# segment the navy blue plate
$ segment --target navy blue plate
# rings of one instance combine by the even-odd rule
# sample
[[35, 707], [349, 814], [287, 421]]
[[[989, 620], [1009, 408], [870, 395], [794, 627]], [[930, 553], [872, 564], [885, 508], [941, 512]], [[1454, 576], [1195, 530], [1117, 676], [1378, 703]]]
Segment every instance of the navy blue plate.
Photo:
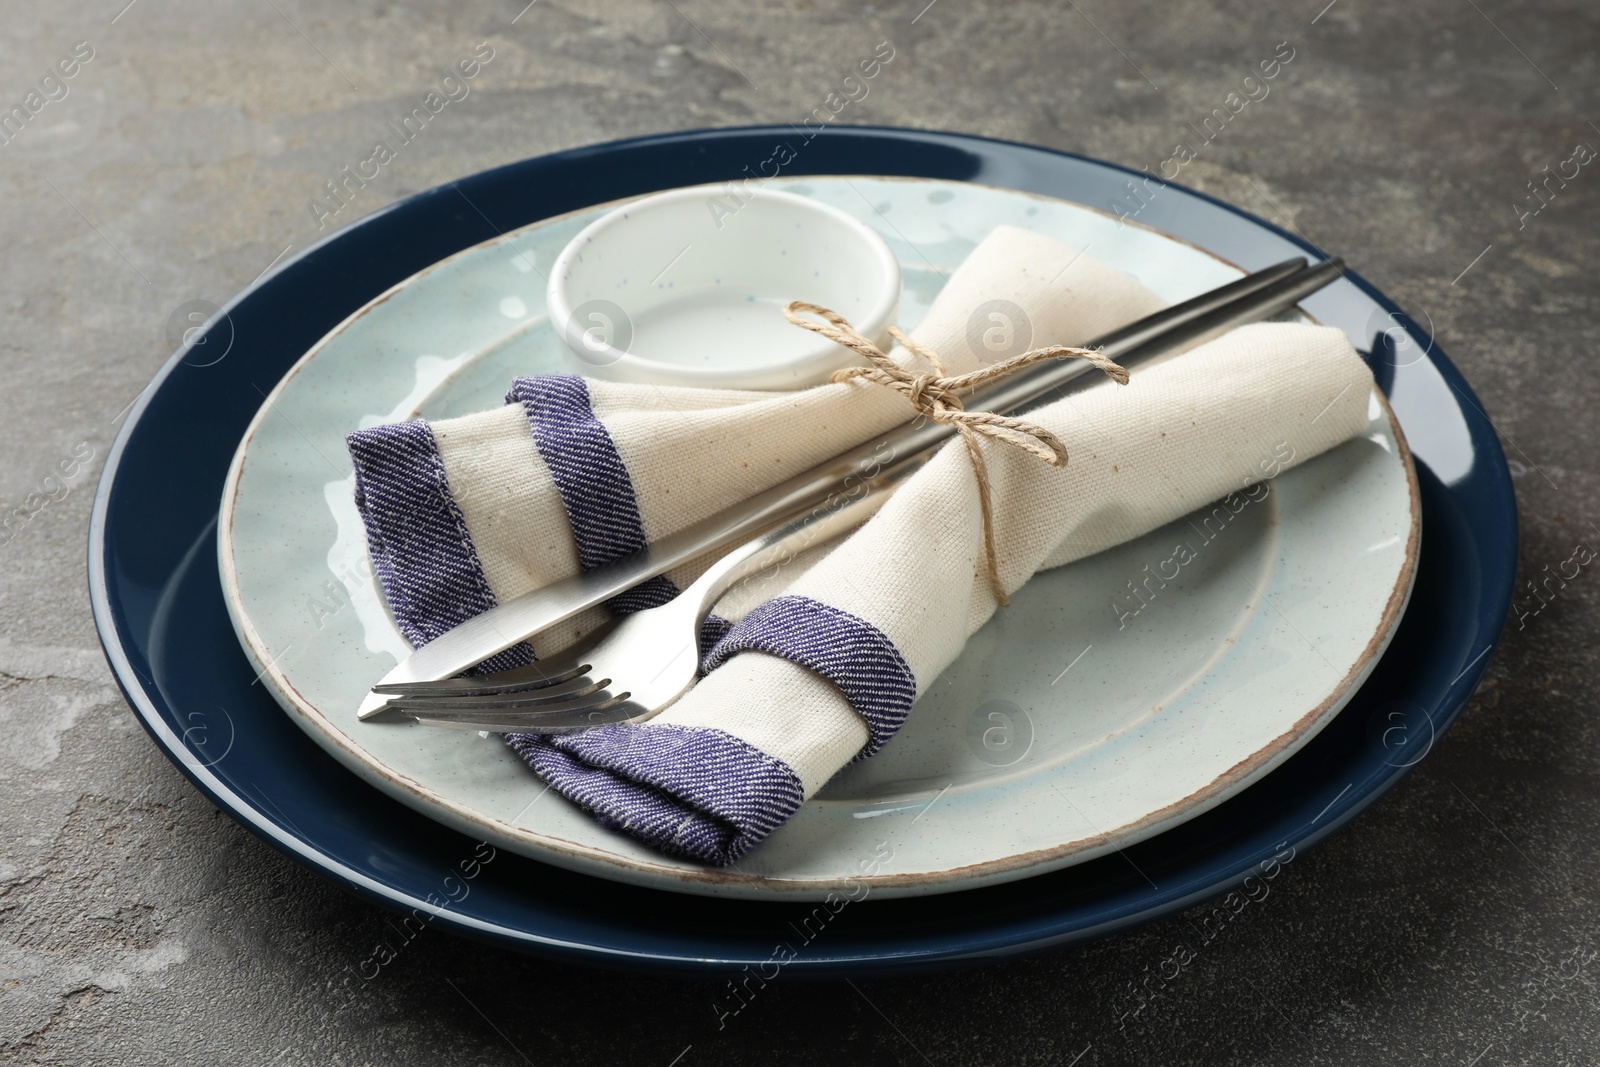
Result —
[[[424, 193], [376, 213], [289, 261], [234, 300], [203, 333], [166, 365], [125, 421], [99, 484], [91, 523], [89, 571], [93, 609], [107, 657], [128, 700], [168, 757], [215, 803], [275, 847], [335, 881], [399, 910], [446, 904], [435, 925], [547, 955], [640, 968], [710, 971], [767, 963], [808, 906], [678, 896], [594, 879], [505, 853], [474, 869], [474, 842], [381, 795], [337, 764], [293, 724], [255, 678], [227, 620], [215, 560], [215, 524], [225, 469], [264, 394], [321, 337], [376, 294], [454, 252], [542, 218], [630, 195], [742, 177], [786, 141], [796, 152], [783, 174], [873, 174], [973, 181], [1138, 213], [1136, 221], [1178, 236], [1251, 270], [1315, 248], [1255, 217], [1177, 185], [1158, 187], [1126, 169], [1058, 152], [961, 135], [877, 128], [831, 128], [806, 143], [791, 127], [677, 133], [590, 147], [516, 163]], [[1364, 344], [1417, 457], [1424, 510], [1422, 558], [1410, 608], [1388, 652], [1349, 707], [1286, 765], [1219, 808], [1117, 855], [1015, 883], [930, 898], [861, 901], [842, 911], [786, 965], [791, 972], [858, 973], [917, 969], [1040, 951], [1142, 924], [1225, 892], [1346, 824], [1422, 759], [1471, 694], [1503, 626], [1515, 577], [1516, 515], [1509, 473], [1495, 434], [1466, 383], [1429, 336], [1354, 273], [1303, 305]], [[458, 873], [478, 869], [464, 895]]]

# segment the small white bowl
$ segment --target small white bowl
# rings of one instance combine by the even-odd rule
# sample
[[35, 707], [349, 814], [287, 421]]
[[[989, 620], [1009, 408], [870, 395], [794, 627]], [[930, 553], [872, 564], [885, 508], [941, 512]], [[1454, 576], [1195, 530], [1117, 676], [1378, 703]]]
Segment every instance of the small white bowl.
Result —
[[834, 370], [861, 361], [837, 345], [787, 322], [781, 309], [791, 300], [808, 300], [840, 312], [859, 332], [883, 345], [898, 308], [902, 281], [896, 258], [877, 232], [844, 212], [802, 196], [772, 190], [711, 185], [679, 189], [633, 201], [590, 224], [565, 247], [550, 272], [547, 295], [551, 322], [577, 357], [582, 373], [614, 380], [747, 389], [793, 389], [820, 383]]

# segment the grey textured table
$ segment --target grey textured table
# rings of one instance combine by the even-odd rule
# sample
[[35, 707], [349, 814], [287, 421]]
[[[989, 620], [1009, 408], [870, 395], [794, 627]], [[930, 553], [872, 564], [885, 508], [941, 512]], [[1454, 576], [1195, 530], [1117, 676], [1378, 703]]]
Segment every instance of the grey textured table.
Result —
[[[1084, 948], [959, 974], [851, 984], [778, 981], [720, 1031], [712, 1007], [719, 983], [630, 978], [511, 956], [435, 932], [422, 935], [354, 1001], [330, 1007], [330, 982], [390, 933], [385, 914], [288, 862], [212, 808], [149, 742], [114, 689], [89, 620], [83, 546], [94, 480], [124, 410], [164, 360], [192, 302], [222, 302], [280, 258], [396, 198], [502, 162], [620, 136], [702, 126], [798, 121], [835, 89], [857, 54], [887, 39], [897, 56], [837, 120], [981, 132], [1154, 168], [1283, 41], [1296, 58], [1180, 176], [1342, 254], [1436, 333], [1476, 387], [1512, 458], [1521, 508], [1524, 578], [1600, 540], [1600, 473], [1592, 447], [1599, 180], [1589, 166], [1536, 201], [1527, 183], [1600, 142], [1600, 7], [1571, 1], [1433, 0], [1381, 7], [1370, 0], [1060, 4], [922, 0], [860, 8], [806, 0], [754, 9], [704, 0], [548, 1], [328, 8], [300, 0], [105, 0], [9, 8], [0, 40], [0, 108], [22, 107], [1, 142], [0, 504], [24, 512], [0, 546], [0, 1063], [745, 1063], [769, 1056], [796, 1063], [1594, 1063], [1600, 1054], [1593, 882], [1600, 872], [1595, 580], [1587, 567], [1536, 614], [1514, 618], [1482, 688], [1454, 729], [1385, 801], [1289, 868], [1198, 960], [1123, 1026], [1127, 992], [1186, 936], [1183, 916]], [[336, 213], [310, 206], [479, 41], [494, 49], [467, 97], [450, 105]]]

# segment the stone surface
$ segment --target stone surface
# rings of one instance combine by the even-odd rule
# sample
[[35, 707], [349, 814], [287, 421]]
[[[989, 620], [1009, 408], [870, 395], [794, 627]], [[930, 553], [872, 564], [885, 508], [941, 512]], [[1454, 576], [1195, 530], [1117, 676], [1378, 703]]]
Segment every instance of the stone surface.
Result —
[[1436, 750], [1381, 804], [1295, 864], [1124, 1031], [1117, 993], [1167, 956], [1188, 928], [1185, 916], [1080, 949], [955, 975], [855, 983], [777, 982], [720, 1033], [710, 1008], [716, 984], [612, 975], [544, 963], [427, 932], [353, 1006], [329, 1007], [319, 991], [385, 933], [386, 916], [276, 854], [211, 807], [146, 739], [113, 687], [89, 619], [83, 549], [92, 485], [123, 411], [171, 351], [172, 316], [191, 300], [222, 302], [283, 255], [323, 237], [309, 202], [481, 40], [495, 49], [473, 90], [402, 151], [327, 228], [451, 178], [548, 151], [658, 130], [800, 120], [877, 41], [893, 41], [898, 56], [839, 120], [973, 131], [1154, 167], [1283, 40], [1296, 50], [1291, 66], [1182, 172], [1182, 180], [1299, 231], [1348, 260], [1434, 330], [1477, 388], [1513, 462], [1521, 507], [1524, 576], [1566, 558], [1600, 513], [1600, 472], [1593, 446], [1600, 178], [1586, 168], [1534, 216], [1526, 182], [1585, 143], [1599, 146], [1600, 8], [1571, 0], [1288, 3], [975, 3], [713, 5], [708, 0], [520, 1], [326, 7], [295, 0], [137, 0], [14, 9], [0, 38], [0, 108], [22, 103], [49, 68], [86, 40], [94, 54], [1, 150], [0, 504], [21, 505], [62, 459], [93, 455], [0, 553], [0, 1063], [753, 1063], [1250, 1063], [1592, 1064], [1600, 1053], [1593, 887], [1600, 870], [1595, 581], [1587, 572], [1506, 639], [1477, 698]]

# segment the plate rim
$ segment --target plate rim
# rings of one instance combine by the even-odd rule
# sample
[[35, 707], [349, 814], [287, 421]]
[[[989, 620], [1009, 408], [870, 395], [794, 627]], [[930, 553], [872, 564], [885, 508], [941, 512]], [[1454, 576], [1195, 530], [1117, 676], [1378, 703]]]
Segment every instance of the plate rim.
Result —
[[[401, 279], [346, 316], [300, 356], [274, 384], [251, 419], [231, 457], [222, 490], [216, 532], [216, 553], [228, 616], [246, 655], [289, 719], [354, 774], [420, 813], [465, 834], [483, 836], [499, 847], [582, 874], [669, 892], [770, 901], [819, 900], [853, 882], [885, 896], [937, 895], [963, 891], [1063, 869], [1154, 837], [1208, 811], [1267, 775], [1311, 741], [1354, 696], [1386, 650], [1403, 617], [1418, 571], [1422, 518], [1420, 487], [1411, 451], [1398, 419], [1376, 382], [1373, 389], [1394, 439], [1407, 490], [1408, 528], [1403, 559], [1367, 642], [1349, 667], [1314, 704], [1256, 748], [1193, 791], [1121, 825], [1054, 844], [925, 871], [790, 878], [687, 865], [653, 857], [643, 859], [587, 842], [518, 826], [426, 784], [377, 757], [298, 690], [257, 631], [242, 594], [232, 535], [247, 452], [284, 391], [334, 340], [410, 286], [467, 257], [513, 245], [528, 229], [628, 203], [639, 196], [629, 196], [559, 213], [486, 238]], [[977, 182], [853, 173], [846, 175], [804, 175], [791, 181], [839, 178], [938, 181], [1053, 202], [1108, 218], [1115, 217], [1101, 208], [1043, 194]], [[1185, 239], [1133, 220], [1140, 228], [1160, 238], [1178, 243], [1243, 276], [1245, 267]]]
[[[405, 887], [380, 883], [292, 835], [276, 833], [261, 809], [199, 763], [169, 730], [151, 695], [155, 688], [133, 665], [128, 653], [137, 637], [113, 592], [109, 576], [116, 571], [107, 534], [113, 494], [130, 442], [156, 396], [194, 345], [192, 341], [175, 351], [132, 405], [108, 452], [95, 493], [88, 534], [88, 581], [93, 619], [115, 681], [149, 734], [197, 789], [268, 843], [331, 880], [392, 909], [421, 908], [455, 931], [515, 947], [542, 945], [568, 958], [695, 972], [736, 968], [749, 958], [657, 951], [632, 934], [633, 947], [621, 952], [587, 941], [548, 937], [502, 921], [484, 921], [436, 908]], [[1154, 920], [1237, 887], [1251, 872], [1239, 857], [1257, 854], [1256, 845], [1220, 844], [1196, 865], [1187, 887], [1099, 904], [1085, 918], [1062, 919], [1062, 909], [1027, 915], [981, 933], [910, 933], [892, 947], [871, 943], [793, 960], [789, 969], [804, 974], [904, 971], [990, 960], [1098, 938]], [[1488, 480], [1470, 496], [1449, 495], [1451, 505], [1470, 503], [1473, 545], [1493, 549], [1478, 572], [1482, 594], [1467, 621], [1473, 640], [1458, 653], [1463, 660], [1482, 639], [1486, 645], [1452, 681], [1430, 691], [1440, 717], [1431, 721], [1437, 731], [1452, 724], [1481, 678], [1503, 633], [1515, 579], [1518, 511], [1503, 448], [1460, 370], [1412, 321], [1399, 323], [1415, 342], [1429, 346], [1425, 357], [1446, 388], [1462, 396], [1477, 413], [1464, 410], [1468, 454], [1485, 462]], [[839, 126], [817, 134], [835, 141], [901, 152], [908, 146], [964, 153], [994, 163], [1036, 158], [1050, 168], [1072, 163], [1131, 178], [1143, 175], [1127, 166], [1058, 149], [966, 133], [881, 126]], [[516, 161], [478, 173], [462, 181], [503, 180], [522, 166], [571, 164], [609, 151], [716, 146], [725, 151], [731, 139], [789, 135], [786, 127], [748, 126], [660, 133], [620, 139]], [[1385, 764], [1387, 771], [1362, 763], [1362, 788], [1334, 795], [1321, 816], [1293, 841], [1297, 848], [1311, 847], [1335, 833], [1391, 789], [1415, 764]], [[227, 314], [279, 276], [328, 246], [450, 187], [445, 185], [396, 201], [319, 240], [271, 270], [229, 300], [218, 314]], [[1309, 241], [1234, 205], [1174, 182], [1169, 186], [1294, 248], [1321, 255]], [[1401, 307], [1353, 270], [1344, 277], [1378, 308], [1403, 316]], [[914, 161], [906, 167], [925, 171], [933, 165]]]

